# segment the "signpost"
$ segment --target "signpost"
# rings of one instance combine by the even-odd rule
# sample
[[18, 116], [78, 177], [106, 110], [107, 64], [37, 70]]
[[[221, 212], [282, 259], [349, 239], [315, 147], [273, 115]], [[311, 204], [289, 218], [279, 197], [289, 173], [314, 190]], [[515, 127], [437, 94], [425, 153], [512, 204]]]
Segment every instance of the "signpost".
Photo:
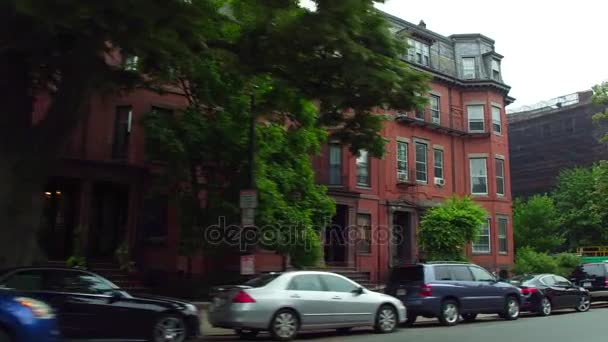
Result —
[[258, 201], [257, 196], [257, 190], [242, 190], [240, 194], [240, 198], [241, 218], [242, 219], [241, 223], [243, 227], [250, 227], [255, 225], [255, 208], [257, 208]]
[[255, 259], [254, 255], [245, 255], [241, 256], [241, 266], [240, 264], [241, 271], [241, 275], [251, 275], [255, 274]]

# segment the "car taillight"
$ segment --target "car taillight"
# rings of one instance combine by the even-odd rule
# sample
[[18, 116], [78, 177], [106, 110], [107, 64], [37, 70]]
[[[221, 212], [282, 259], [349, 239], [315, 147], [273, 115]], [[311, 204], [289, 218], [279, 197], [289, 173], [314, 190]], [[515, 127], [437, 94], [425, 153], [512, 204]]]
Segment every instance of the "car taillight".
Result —
[[608, 279], [606, 279], [605, 282], [605, 286], [608, 287]]
[[431, 285], [423, 285], [420, 290], [419, 293], [419, 295], [424, 297], [431, 296], [432, 296], [432, 289]]
[[235, 303], [254, 303], [256, 302], [250, 295], [243, 291], [241, 291], [233, 298], [232, 302]]
[[537, 288], [522, 288], [521, 291], [523, 295], [528, 296], [539, 291], [538, 290]]

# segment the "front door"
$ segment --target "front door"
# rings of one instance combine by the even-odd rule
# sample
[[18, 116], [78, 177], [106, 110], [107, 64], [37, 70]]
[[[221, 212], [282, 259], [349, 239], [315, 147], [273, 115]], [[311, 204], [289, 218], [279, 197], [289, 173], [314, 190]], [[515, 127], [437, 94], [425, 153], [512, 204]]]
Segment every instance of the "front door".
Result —
[[325, 262], [329, 264], [339, 265], [341, 266], [347, 264], [348, 230], [348, 206], [344, 205], [336, 205], [336, 214], [332, 219], [330, 226], [326, 227], [325, 234], [324, 248]]
[[95, 186], [93, 194], [91, 216], [91, 223], [89, 235], [89, 257], [104, 259], [111, 258], [118, 247], [124, 241], [128, 214], [128, 188], [116, 184], [108, 183], [100, 183]]
[[407, 264], [412, 262], [412, 243], [411, 214], [408, 212], [395, 212], [393, 219], [393, 223], [391, 240], [392, 260], [392, 266], [397, 266]]

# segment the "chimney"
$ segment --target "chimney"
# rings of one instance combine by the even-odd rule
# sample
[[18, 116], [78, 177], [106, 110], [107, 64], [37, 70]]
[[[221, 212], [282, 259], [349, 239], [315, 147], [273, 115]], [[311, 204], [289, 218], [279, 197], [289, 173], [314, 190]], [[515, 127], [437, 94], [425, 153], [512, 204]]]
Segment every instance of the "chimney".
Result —
[[426, 23], [422, 20], [421, 20], [418, 25], [419, 26], [426, 29]]

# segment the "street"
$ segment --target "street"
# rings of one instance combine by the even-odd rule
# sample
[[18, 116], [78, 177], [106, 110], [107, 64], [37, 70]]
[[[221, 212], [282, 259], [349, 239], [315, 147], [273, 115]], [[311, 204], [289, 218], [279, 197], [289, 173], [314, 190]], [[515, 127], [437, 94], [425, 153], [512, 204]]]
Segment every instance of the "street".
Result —
[[[297, 340], [322, 341], [341, 341], [345, 340], [354, 341], [416, 341], [439, 342], [451, 341], [484, 342], [508, 342], [512, 341], [523, 342], [533, 341], [570, 342], [582, 340], [586, 342], [606, 341], [606, 318], [608, 314], [608, 305], [593, 306], [589, 312], [581, 313], [570, 311], [556, 312], [548, 317], [539, 317], [525, 313], [516, 321], [506, 321], [490, 316], [472, 323], [462, 323], [453, 327], [441, 327], [434, 321], [418, 324], [411, 328], [402, 328], [391, 334], [382, 335], [374, 334], [371, 329], [360, 329], [344, 335], [331, 331], [300, 334]], [[237, 341], [237, 337], [208, 336], [203, 341]], [[269, 335], [261, 335], [255, 340], [260, 341], [269, 341]]]

